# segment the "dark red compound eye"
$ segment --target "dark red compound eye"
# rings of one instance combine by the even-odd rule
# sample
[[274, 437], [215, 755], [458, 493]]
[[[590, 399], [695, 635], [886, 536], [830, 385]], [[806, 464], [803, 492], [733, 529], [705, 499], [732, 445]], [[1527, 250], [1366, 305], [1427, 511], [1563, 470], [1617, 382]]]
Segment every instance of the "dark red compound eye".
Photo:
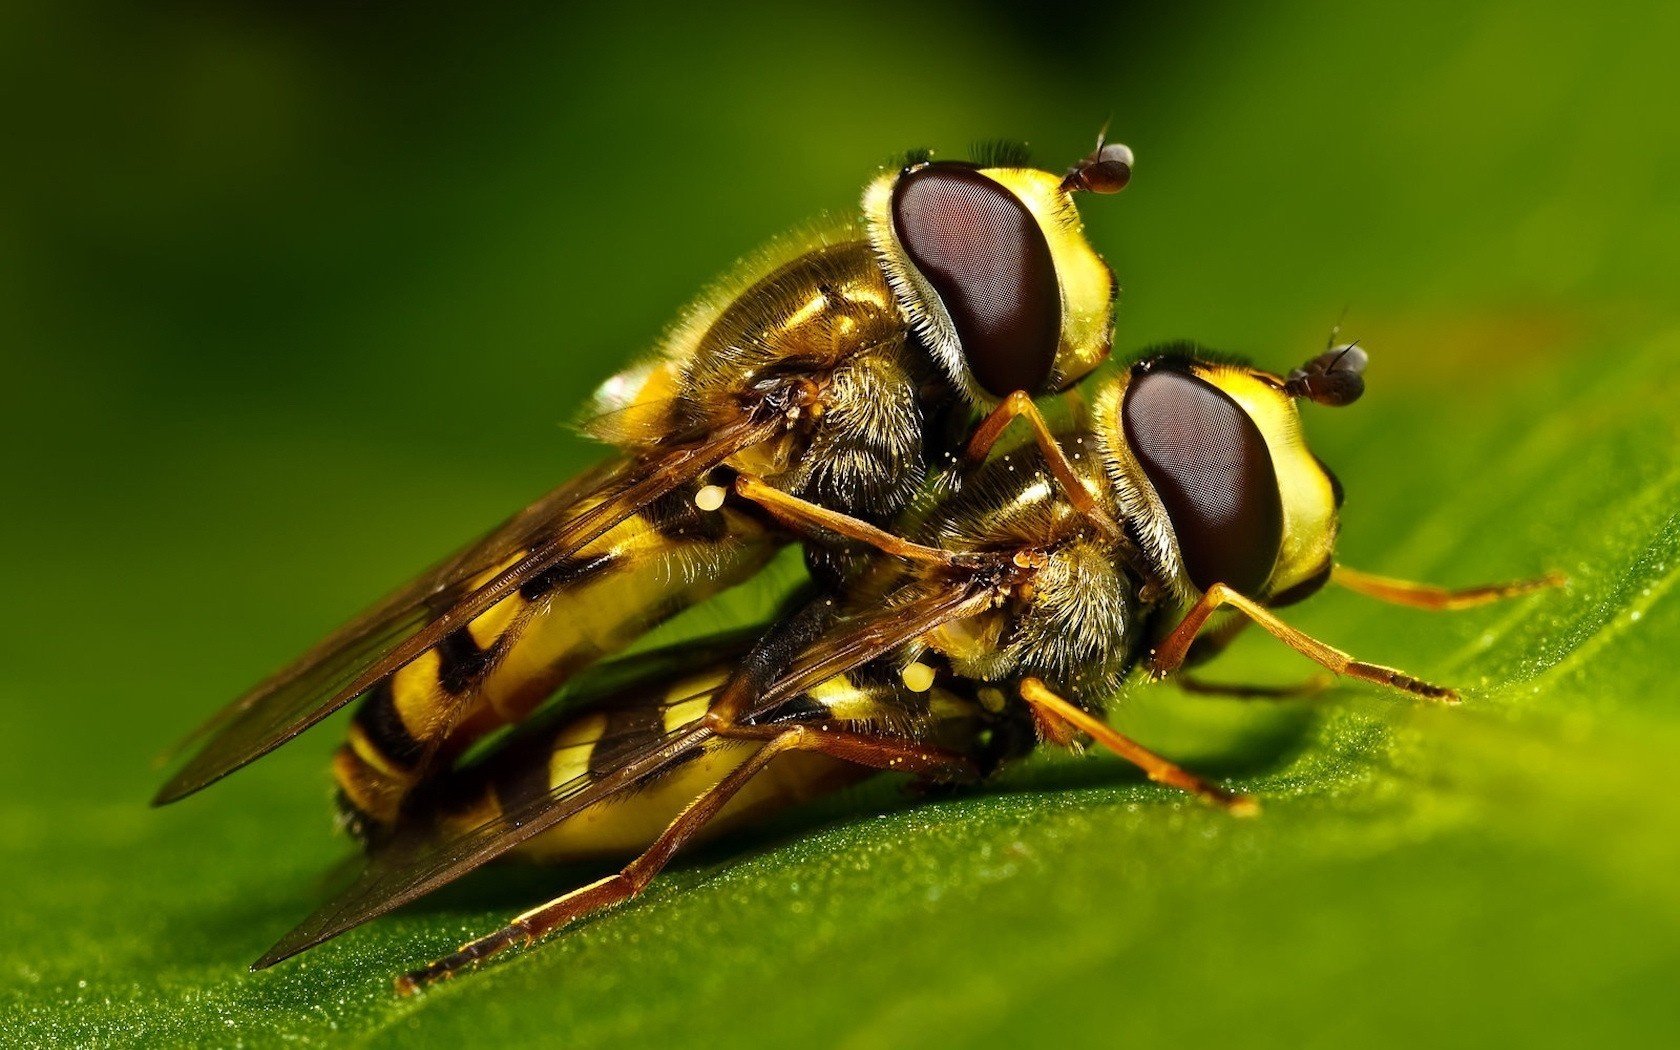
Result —
[[944, 162], [925, 166], [900, 178], [893, 193], [892, 214], [896, 234], [913, 264], [938, 295], [952, 323], [970, 373], [984, 390], [1000, 399], [1017, 390], [1045, 393], [1060, 339], [1061, 313], [1060, 290], [1048, 243], [1034, 216], [1012, 192], [967, 164]]
[[1259, 595], [1270, 576], [1281, 546], [1283, 519], [1281, 496], [1270, 452], [1256, 424], [1230, 396], [1204, 380], [1184, 372], [1163, 370], [1134, 375], [1123, 398], [1122, 421], [1125, 439], [1168, 514], [1190, 579], [1202, 591], [1220, 581], [1244, 594]]

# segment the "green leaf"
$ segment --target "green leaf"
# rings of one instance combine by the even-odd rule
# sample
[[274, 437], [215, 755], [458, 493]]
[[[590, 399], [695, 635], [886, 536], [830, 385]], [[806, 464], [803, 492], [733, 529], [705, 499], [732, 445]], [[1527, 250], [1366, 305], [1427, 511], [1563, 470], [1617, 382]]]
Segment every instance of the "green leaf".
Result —
[[[12, 344], [48, 348], [7, 369], [30, 393], [6, 410], [9, 572], [0, 725], [12, 747], [0, 793], [7, 900], [0, 912], [0, 1041], [10, 1045], [885, 1045], [1574, 1045], [1671, 1041], [1680, 1024], [1680, 807], [1670, 783], [1680, 755], [1680, 468], [1677, 139], [1656, 133], [1680, 34], [1666, 9], [1554, 13], [1498, 3], [1401, 14], [1299, 4], [1046, 26], [966, 11], [614, 12], [438, 25], [392, 12], [343, 23], [154, 15], [142, 49], [117, 24], [40, 11], [7, 76], [55, 84], [28, 132], [39, 147], [1, 185], [24, 278], [0, 284]], [[634, 903], [468, 978], [398, 1001], [391, 976], [600, 871], [492, 870], [268, 973], [245, 965], [308, 910], [347, 844], [330, 833], [325, 728], [179, 807], [145, 809], [165, 742], [402, 574], [588, 460], [547, 430], [722, 262], [819, 207], [846, 208], [871, 161], [905, 147], [1031, 131], [1044, 164], [1078, 156], [1111, 106], [1114, 136], [1138, 149], [1137, 182], [1085, 210], [1122, 283], [1120, 346], [1190, 335], [1283, 369], [1312, 355], [1338, 316], [1372, 351], [1368, 396], [1352, 408], [1309, 411], [1314, 447], [1347, 483], [1342, 560], [1373, 571], [1459, 585], [1564, 570], [1568, 586], [1491, 608], [1433, 616], [1330, 591], [1289, 612], [1292, 622], [1360, 656], [1463, 688], [1460, 708], [1424, 707], [1349, 684], [1309, 702], [1240, 702], [1139, 686], [1114, 715], [1128, 733], [1264, 800], [1261, 817], [1238, 821], [1152, 785], [1106, 756], [1036, 758], [980, 790], [918, 801], [882, 779], [687, 858]], [[1206, 672], [1219, 680], [1289, 681], [1312, 668], [1254, 635]], [[732, 617], [766, 597], [763, 588], [732, 596]]]

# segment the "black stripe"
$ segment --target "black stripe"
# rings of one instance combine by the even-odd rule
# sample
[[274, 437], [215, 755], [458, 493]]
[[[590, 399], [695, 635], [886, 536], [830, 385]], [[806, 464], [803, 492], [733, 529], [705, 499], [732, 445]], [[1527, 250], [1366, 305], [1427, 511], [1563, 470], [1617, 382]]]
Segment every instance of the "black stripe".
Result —
[[714, 512], [701, 512], [693, 501], [697, 489], [691, 486], [683, 486], [658, 497], [644, 508], [641, 515], [648, 525], [660, 535], [670, 540], [684, 542], [708, 541], [713, 542], [723, 539], [729, 527], [724, 515]]
[[681, 752], [659, 768], [640, 777], [630, 787], [630, 791], [640, 791], [650, 787], [663, 778], [671, 775], [687, 763], [700, 759], [705, 753], [710, 744], [703, 743]]
[[829, 708], [823, 704], [802, 693], [778, 705], [759, 718], [754, 720], [754, 724], [804, 723], [822, 721], [832, 717]]
[[577, 585], [606, 571], [617, 558], [611, 552], [589, 557], [565, 559], [528, 579], [519, 588], [520, 596], [529, 602], [536, 601], [560, 587]]
[[451, 696], [459, 696], [477, 684], [490, 667], [494, 646], [487, 650], [480, 647], [466, 626], [448, 633], [435, 648], [439, 661], [437, 675], [440, 686]]
[[334, 805], [341, 827], [358, 845], [365, 849], [375, 845], [381, 830], [381, 825], [361, 809], [341, 787], [334, 792]]
[[504, 814], [515, 812], [535, 800], [548, 794], [552, 788], [550, 762], [554, 749], [554, 735], [546, 733], [547, 739], [539, 741], [534, 738], [519, 741], [520, 746], [498, 756], [498, 760], [485, 769], [490, 786]]
[[663, 737], [665, 733], [662, 708], [645, 702], [628, 704], [607, 710], [607, 720], [600, 739], [589, 756], [588, 771], [597, 778], [613, 771], [632, 755]]
[[412, 768], [424, 755], [425, 749], [408, 730], [396, 708], [392, 680], [389, 676], [370, 690], [354, 714], [353, 721], [362, 731], [369, 744], [391, 763], [403, 768]]

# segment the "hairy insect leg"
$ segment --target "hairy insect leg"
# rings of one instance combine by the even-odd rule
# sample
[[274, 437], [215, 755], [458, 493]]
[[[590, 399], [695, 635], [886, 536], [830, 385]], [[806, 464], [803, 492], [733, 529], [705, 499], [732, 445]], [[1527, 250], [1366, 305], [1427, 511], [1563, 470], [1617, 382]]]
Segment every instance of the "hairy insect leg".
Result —
[[1434, 611], [1453, 611], [1477, 606], [1564, 584], [1567, 578], [1561, 573], [1553, 571], [1537, 578], [1454, 589], [1377, 575], [1339, 565], [1333, 568], [1332, 581], [1356, 593], [1394, 604]]
[[951, 752], [911, 742], [841, 729], [800, 725], [792, 726], [741, 726], [727, 734], [731, 738], [762, 739], [765, 743], [744, 762], [692, 802], [666, 827], [647, 849], [618, 872], [519, 915], [507, 925], [421, 968], [408, 972], [395, 980], [398, 994], [409, 995], [428, 984], [449, 977], [511, 947], [528, 945], [583, 917], [625, 902], [642, 891], [671, 858], [723, 809], [731, 799], [778, 755], [790, 751], [813, 751], [872, 768], [917, 774], [930, 779], [971, 779], [979, 774], [971, 760]]
[[839, 607], [836, 597], [820, 591], [808, 599], [804, 606], [778, 619], [752, 646], [742, 657], [714, 698], [706, 716], [708, 726], [715, 732], [726, 734], [733, 730], [742, 711], [764, 693], [786, 671], [799, 654], [818, 639], [834, 622]]
[[865, 521], [823, 507], [782, 491], [753, 476], [742, 474], [735, 479], [734, 490], [740, 497], [758, 505], [782, 523], [802, 533], [817, 530], [826, 530], [875, 548], [889, 555], [907, 560], [949, 566], [963, 564], [962, 556], [904, 539]]
[[1231, 606], [1290, 647], [1334, 673], [1386, 686], [1427, 699], [1458, 702], [1456, 691], [1423, 681], [1396, 669], [1360, 661], [1284, 622], [1268, 609], [1224, 584], [1217, 583], [1208, 588], [1184, 618], [1158, 646], [1150, 660], [1150, 670], [1158, 677], [1167, 677], [1179, 669], [1203, 625], [1222, 606]]
[[[1020, 695], [1042, 722], [1049, 722], [1053, 733], [1056, 726], [1068, 726], [1086, 734], [1106, 748], [1140, 768], [1152, 781], [1183, 790], [1236, 815], [1249, 816], [1259, 812], [1259, 804], [1252, 797], [1227, 790], [1149, 750], [1059, 695], [1038, 679], [1030, 677], [1022, 680], [1019, 687]], [[1066, 736], [1053, 736], [1051, 740], [1067, 740]]]
[[1032, 428], [1036, 447], [1044, 458], [1048, 470], [1075, 509], [1109, 537], [1120, 537], [1121, 530], [1111, 515], [1102, 508], [1079, 477], [1032, 400], [1024, 391], [1015, 391], [976, 428], [965, 450], [964, 459], [970, 467], [981, 464], [1008, 426], [1018, 417], [1027, 420]]

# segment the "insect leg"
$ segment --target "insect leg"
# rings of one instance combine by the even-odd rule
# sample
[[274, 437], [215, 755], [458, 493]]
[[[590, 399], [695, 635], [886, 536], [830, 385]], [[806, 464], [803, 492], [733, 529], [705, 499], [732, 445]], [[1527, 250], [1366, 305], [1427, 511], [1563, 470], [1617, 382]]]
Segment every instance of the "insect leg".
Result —
[[1455, 690], [1431, 684], [1392, 668], [1360, 661], [1282, 621], [1267, 608], [1222, 583], [1217, 583], [1207, 589], [1185, 617], [1161, 643], [1150, 659], [1150, 669], [1156, 677], [1167, 677], [1180, 668], [1200, 629], [1218, 608], [1229, 605], [1287, 645], [1335, 673], [1387, 686], [1428, 699], [1458, 702]]
[[740, 727], [729, 735], [745, 739], [764, 739], [764, 743], [753, 755], [688, 805], [643, 852], [620, 871], [521, 914], [505, 926], [424, 967], [402, 975], [395, 981], [399, 994], [410, 994], [427, 984], [469, 968], [510, 947], [528, 945], [578, 919], [625, 902], [642, 891], [684, 845], [727, 805], [731, 798], [778, 755], [788, 751], [814, 751], [872, 768], [913, 773], [933, 779], [969, 779], [979, 774], [972, 762], [960, 755], [913, 742], [838, 729], [797, 725], [793, 726]]
[[1550, 572], [1539, 578], [1454, 589], [1382, 576], [1348, 568], [1339, 564], [1334, 567], [1331, 579], [1336, 583], [1358, 593], [1394, 604], [1435, 611], [1450, 611], [1468, 608], [1530, 593], [1545, 588], [1559, 586], [1566, 582], [1566, 576], [1557, 572]]
[[977, 466], [983, 461], [1002, 434], [1016, 418], [1025, 418], [1032, 427], [1036, 446], [1045, 460], [1047, 468], [1074, 508], [1107, 536], [1117, 539], [1122, 532], [1111, 515], [1101, 507], [1078, 475], [1032, 400], [1024, 391], [1015, 391], [976, 428], [963, 456], [968, 466]]
[[[1173, 676], [1174, 684], [1187, 693], [1251, 699], [1280, 699], [1315, 695], [1327, 689], [1334, 681], [1334, 675], [1319, 674], [1295, 684], [1274, 686], [1208, 682], [1179, 669]], [[1199, 633], [1186, 657], [1186, 666], [1195, 666], [1218, 654], [1238, 635], [1253, 624], [1251, 620], [1234, 616], [1210, 630]]]
[[963, 564], [962, 556], [904, 539], [859, 519], [820, 506], [784, 492], [751, 475], [739, 475], [734, 483], [734, 490], [739, 496], [760, 506], [777, 519], [797, 531], [828, 530], [849, 539], [864, 543], [894, 557], [944, 566]]
[[798, 655], [819, 638], [834, 621], [838, 607], [836, 600], [825, 595], [810, 598], [802, 608], [781, 618], [762, 635], [743, 656], [713, 700], [706, 718], [715, 732], [726, 733], [733, 729], [740, 714], [786, 672]]
[[1056, 728], [1068, 726], [1086, 734], [1108, 749], [1140, 768], [1152, 781], [1181, 789], [1239, 816], [1251, 816], [1259, 811], [1258, 803], [1251, 797], [1229, 791], [1181, 767], [1130, 739], [1091, 714], [1079, 708], [1051, 690], [1039, 679], [1030, 677], [1022, 680], [1019, 687], [1020, 695], [1038, 718]]

